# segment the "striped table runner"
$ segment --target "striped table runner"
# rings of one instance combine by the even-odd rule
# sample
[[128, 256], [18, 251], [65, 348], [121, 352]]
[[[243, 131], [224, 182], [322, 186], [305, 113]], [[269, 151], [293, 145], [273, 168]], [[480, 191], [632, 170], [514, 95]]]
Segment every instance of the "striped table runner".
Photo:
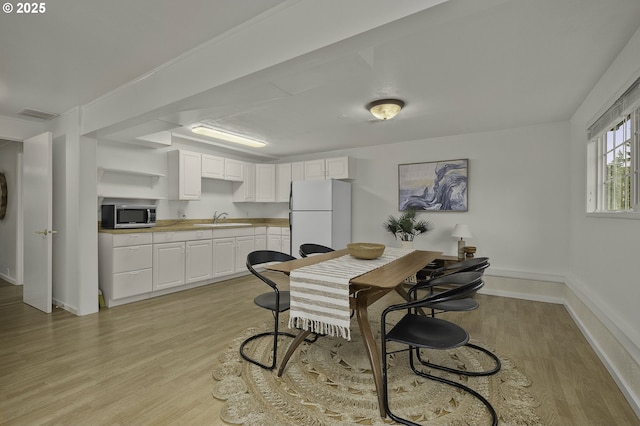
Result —
[[337, 336], [350, 340], [350, 325], [349, 282], [352, 278], [370, 272], [414, 251], [413, 249], [391, 248], [385, 248], [383, 255], [377, 259], [369, 260], [360, 260], [348, 255], [293, 270], [290, 274], [290, 309], [289, 328], [308, 330], [314, 333], [333, 336]]

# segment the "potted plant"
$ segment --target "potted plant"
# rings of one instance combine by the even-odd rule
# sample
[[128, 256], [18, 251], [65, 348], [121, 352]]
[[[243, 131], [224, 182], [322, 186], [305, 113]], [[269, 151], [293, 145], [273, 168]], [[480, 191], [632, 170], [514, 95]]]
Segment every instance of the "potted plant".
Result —
[[417, 235], [426, 233], [434, 227], [430, 221], [420, 220], [416, 219], [417, 209], [406, 209], [398, 219], [390, 215], [383, 226], [389, 232], [393, 234], [396, 239], [399, 239], [403, 242], [412, 242]]

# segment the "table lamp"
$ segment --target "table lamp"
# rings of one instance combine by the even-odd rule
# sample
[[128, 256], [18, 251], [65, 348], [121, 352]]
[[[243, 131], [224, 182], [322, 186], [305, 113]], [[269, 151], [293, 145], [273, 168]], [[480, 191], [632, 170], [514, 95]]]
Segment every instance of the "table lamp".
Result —
[[463, 260], [465, 256], [464, 252], [464, 248], [465, 244], [464, 238], [472, 238], [472, 235], [469, 228], [466, 224], [456, 224], [452, 233], [452, 237], [459, 238], [458, 243], [458, 259]]

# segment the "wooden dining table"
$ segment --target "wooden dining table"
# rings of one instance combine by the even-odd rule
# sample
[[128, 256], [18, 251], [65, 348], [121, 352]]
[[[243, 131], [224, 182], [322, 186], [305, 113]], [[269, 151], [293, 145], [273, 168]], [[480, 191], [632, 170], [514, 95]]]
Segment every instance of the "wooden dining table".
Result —
[[[381, 356], [368, 319], [368, 307], [389, 292], [394, 290], [407, 300], [408, 295], [401, 284], [440, 256], [443, 252], [416, 250], [394, 260], [387, 264], [364, 274], [351, 278], [349, 282], [350, 302], [351, 309], [355, 311], [358, 323], [370, 364], [376, 388], [379, 407], [381, 417], [386, 417], [383, 396], [383, 389]], [[291, 271], [306, 266], [312, 265], [349, 254], [347, 248], [330, 252], [266, 266], [270, 270], [282, 272], [288, 275]], [[281, 376], [288, 361], [297, 348], [312, 331], [302, 330], [298, 334], [289, 347], [282, 361], [277, 374]]]

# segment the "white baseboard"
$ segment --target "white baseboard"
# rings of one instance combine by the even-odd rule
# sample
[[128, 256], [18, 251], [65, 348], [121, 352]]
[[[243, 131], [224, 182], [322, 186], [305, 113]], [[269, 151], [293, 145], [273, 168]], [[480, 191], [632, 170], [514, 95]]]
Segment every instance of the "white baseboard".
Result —
[[606, 313], [581, 290], [582, 286], [567, 277], [514, 271], [488, 269], [485, 275], [485, 287], [479, 292], [484, 294], [560, 304], [565, 306], [572, 318], [607, 369], [636, 414], [640, 419], [640, 348], [633, 342], [638, 341], [637, 330], [625, 330], [616, 322], [617, 316], [614, 312]]
[[16, 278], [8, 276], [8, 275], [1, 273], [0, 274], [0, 278], [9, 283], [15, 285], [21, 285], [19, 284], [18, 284]]
[[75, 307], [70, 306], [54, 298], [52, 300], [52, 304], [56, 306], [57, 308], [61, 308], [73, 314], [74, 315], [79, 316], [78, 309]]

